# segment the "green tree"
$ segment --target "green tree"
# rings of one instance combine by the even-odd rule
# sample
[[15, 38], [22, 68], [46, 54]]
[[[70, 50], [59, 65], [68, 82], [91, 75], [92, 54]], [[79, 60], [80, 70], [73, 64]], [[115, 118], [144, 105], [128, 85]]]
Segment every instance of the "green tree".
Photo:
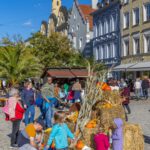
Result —
[[34, 77], [40, 75], [42, 67], [43, 66], [39, 63], [39, 59], [32, 54], [31, 52], [31, 48], [25, 46], [25, 45], [19, 37], [19, 40], [12, 41], [7, 38], [2, 39], [2, 43], [0, 49], [0, 77], [7, 79], [10, 84], [14, 85], [27, 78]]
[[30, 40], [30, 45], [33, 49], [34, 54], [39, 58], [41, 62], [45, 67], [60, 66], [70, 66], [68, 67], [77, 66], [85, 66], [86, 64], [85, 58], [83, 58], [81, 54], [77, 51], [72, 48], [72, 44], [71, 43], [66, 36], [63, 36], [59, 33], [54, 33], [49, 37], [43, 36], [42, 34], [38, 33], [35, 34], [34, 33]]

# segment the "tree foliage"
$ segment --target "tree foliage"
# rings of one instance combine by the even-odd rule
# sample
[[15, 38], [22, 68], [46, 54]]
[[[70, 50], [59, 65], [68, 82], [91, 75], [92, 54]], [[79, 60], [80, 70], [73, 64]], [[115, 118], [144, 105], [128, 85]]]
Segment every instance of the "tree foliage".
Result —
[[81, 66], [85, 66], [86, 64], [85, 58], [83, 58], [81, 54], [72, 48], [72, 44], [71, 43], [67, 37], [63, 36], [59, 33], [54, 33], [49, 37], [43, 36], [42, 34], [38, 33], [34, 34], [30, 40], [30, 43], [33, 49], [34, 53], [40, 60], [42, 64], [46, 67], [67, 66], [65, 67]]
[[38, 76], [41, 72], [42, 66], [39, 62], [38, 58], [37, 58], [31, 53], [31, 49], [28, 47], [26, 47], [22, 40], [20, 38], [16, 39], [13, 41], [7, 38], [4, 38], [2, 41], [0, 49], [0, 77], [7, 79], [10, 84], [14, 85], [27, 78]]

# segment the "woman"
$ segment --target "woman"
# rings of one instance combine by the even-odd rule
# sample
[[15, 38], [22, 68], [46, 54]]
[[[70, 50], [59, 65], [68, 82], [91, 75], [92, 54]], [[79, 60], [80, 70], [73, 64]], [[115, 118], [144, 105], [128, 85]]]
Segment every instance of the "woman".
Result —
[[[131, 112], [131, 110], [129, 106], [130, 100], [130, 90], [127, 86], [123, 88], [121, 95], [123, 99], [122, 106], [123, 104], [124, 110], [125, 108], [128, 112], [129, 115]], [[126, 121], [128, 121], [128, 118], [126, 113]]]
[[19, 92], [17, 89], [13, 88], [10, 91], [9, 96], [10, 96], [8, 100], [8, 102], [4, 108], [3, 109], [3, 110], [6, 115], [8, 121], [9, 119], [12, 123], [12, 129], [11, 140], [11, 144], [10, 148], [18, 147], [17, 146], [17, 139], [20, 126], [20, 123], [23, 117], [24, 111], [24, 110], [20, 101]]
[[31, 82], [27, 82], [26, 87], [23, 91], [22, 94], [22, 98], [24, 105], [25, 110], [26, 108], [25, 115], [25, 125], [29, 125], [28, 124], [33, 122], [34, 121], [35, 111], [35, 93], [33, 89], [32, 88], [32, 84]]

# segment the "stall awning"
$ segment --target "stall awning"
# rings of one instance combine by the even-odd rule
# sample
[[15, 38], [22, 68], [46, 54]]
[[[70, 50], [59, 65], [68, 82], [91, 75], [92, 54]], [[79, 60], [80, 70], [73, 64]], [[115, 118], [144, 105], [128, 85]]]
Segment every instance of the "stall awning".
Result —
[[51, 69], [53, 70], [48, 70], [48, 75], [55, 78], [74, 78], [75, 76], [71, 73], [69, 69], [60, 69], [62, 70], [58, 69]]
[[88, 77], [88, 73], [87, 69], [73, 69], [67, 68], [69, 69], [50, 69], [47, 71], [47, 75], [52, 77], [55, 78], [84, 78]]
[[82, 77], [80, 78], [84, 77], [87, 77], [88, 75], [88, 71], [85, 69], [78, 70], [76, 69], [71, 69], [72, 74], [73, 74], [77, 77]]
[[113, 71], [127, 71], [128, 69], [129, 68], [135, 65], [136, 64], [138, 63], [130, 63], [128, 64], [122, 64], [117, 66], [113, 68]]
[[150, 71], [150, 62], [142, 62], [138, 63], [128, 68], [128, 71]]

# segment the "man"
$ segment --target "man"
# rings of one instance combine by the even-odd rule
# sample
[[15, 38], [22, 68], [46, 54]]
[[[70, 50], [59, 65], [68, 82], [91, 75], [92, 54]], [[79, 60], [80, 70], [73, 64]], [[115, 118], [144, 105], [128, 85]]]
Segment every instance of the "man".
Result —
[[149, 85], [149, 81], [147, 77], [148, 76], [145, 76], [142, 82], [142, 85], [143, 95], [146, 101], [148, 98], [148, 90], [150, 86]]
[[39, 148], [41, 146], [39, 145], [38, 144], [39, 141], [36, 138], [37, 133], [42, 132], [43, 128], [44, 128], [44, 124], [43, 120], [39, 120], [41, 119], [37, 120], [33, 123], [27, 125], [24, 130], [21, 131], [19, 136], [18, 141], [19, 150], [35, 150]]
[[141, 87], [142, 89], [141, 84], [140, 78], [137, 78], [134, 84], [135, 91], [136, 99], [139, 100], [141, 95]]
[[74, 92], [74, 100], [75, 102], [79, 102], [80, 101], [81, 103], [81, 93], [82, 89], [81, 85], [79, 81], [79, 79], [77, 79], [75, 83], [73, 85], [72, 89]]
[[52, 127], [53, 110], [53, 106], [56, 102], [56, 99], [54, 97], [54, 84], [52, 83], [53, 81], [51, 77], [48, 77], [47, 79], [47, 83], [43, 85], [42, 89], [41, 90], [42, 95], [45, 101], [44, 102], [45, 118], [46, 123], [46, 127], [48, 128]]
[[27, 83], [26, 81], [26, 86], [22, 92], [21, 95], [24, 106], [25, 110], [26, 108], [25, 115], [25, 125], [28, 125], [29, 123], [33, 123], [35, 114], [35, 105], [34, 107], [35, 99], [35, 93], [32, 87], [32, 83], [28, 81]]

